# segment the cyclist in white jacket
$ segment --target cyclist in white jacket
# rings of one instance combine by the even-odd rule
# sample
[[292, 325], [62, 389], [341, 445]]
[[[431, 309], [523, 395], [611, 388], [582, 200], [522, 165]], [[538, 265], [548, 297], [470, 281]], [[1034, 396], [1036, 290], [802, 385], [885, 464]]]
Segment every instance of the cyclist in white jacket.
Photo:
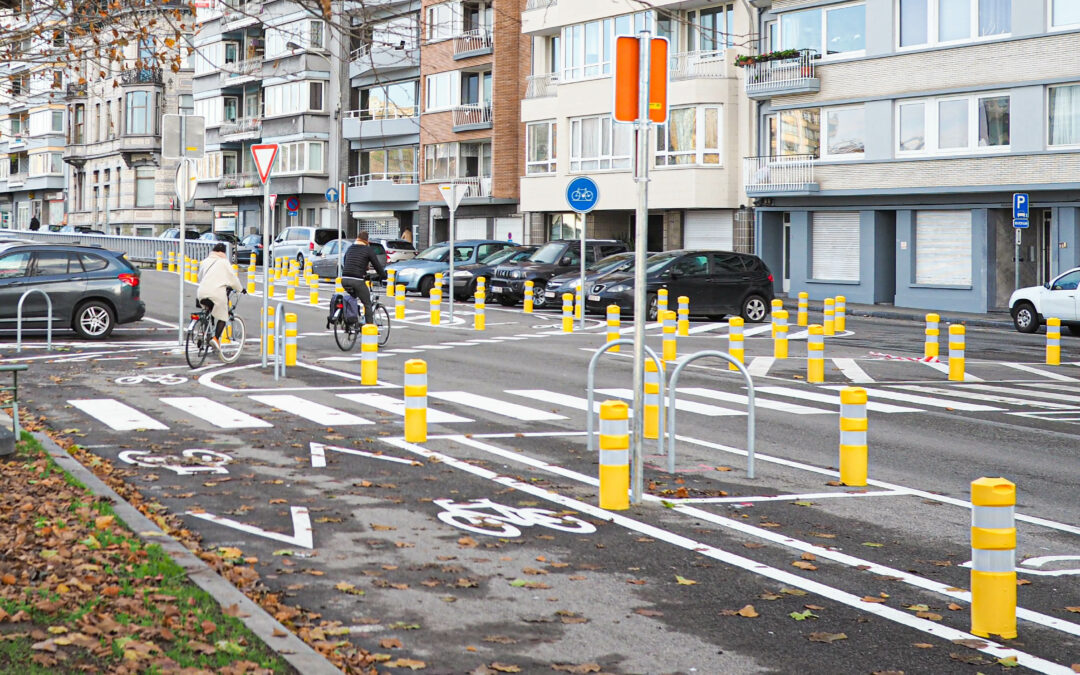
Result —
[[209, 310], [216, 321], [215, 336], [212, 340], [213, 348], [220, 353], [220, 339], [229, 317], [227, 289], [231, 288], [236, 291], [243, 291], [243, 287], [226, 256], [226, 246], [222, 242], [214, 245], [211, 254], [201, 262], [198, 271], [199, 283], [196, 294], [198, 302]]

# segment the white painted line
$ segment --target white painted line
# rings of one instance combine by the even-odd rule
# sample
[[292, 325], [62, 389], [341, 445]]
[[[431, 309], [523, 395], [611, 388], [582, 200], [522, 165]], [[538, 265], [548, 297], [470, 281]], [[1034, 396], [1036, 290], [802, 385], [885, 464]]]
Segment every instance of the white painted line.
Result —
[[746, 328], [744, 330], [744, 336], [752, 336], [760, 334], [767, 332], [771, 333], [772, 329], [771, 324], [765, 324]]
[[786, 502], [802, 501], [816, 499], [859, 497], [910, 496], [907, 491], [875, 491], [873, 492], [847, 492], [780, 495], [768, 496], [730, 497], [702, 498], [691, 498], [677, 499], [665, 498], [665, 501], [676, 504], [705, 504], [779, 501]]
[[804, 329], [793, 332], [789, 332], [788, 341], [795, 340], [800, 340], [808, 338], [808, 330]]
[[[927, 406], [969, 412], [989, 412], [1006, 410], [1001, 408], [939, 398], [916, 395], [882, 389], [866, 389], [869, 399], [881, 398], [919, 404]], [[840, 385], [830, 385], [823, 388], [839, 391], [847, 387]]]
[[326, 452], [330, 451], [375, 459], [413, 466], [414, 465], [422, 465], [422, 463], [415, 460], [399, 458], [397, 457], [364, 451], [312, 442], [310, 442], [311, 463], [313, 468], [326, 468]]
[[257, 428], [263, 428], [272, 427], [272, 424], [205, 397], [161, 397], [160, 401], [222, 429]]
[[693, 335], [729, 327], [728, 322], [719, 322], [717, 323], [707, 323], [702, 325], [690, 327], [687, 332], [691, 335]]
[[67, 401], [71, 405], [117, 431], [152, 430], [168, 430], [167, 426], [131, 407], [114, 399], [78, 399]]
[[[917, 361], [917, 363], [920, 363], [937, 371], [947, 374], [949, 373], [949, 366], [947, 360], [946, 361], [937, 363], [933, 362]], [[967, 372], [965, 367], [965, 381], [972, 382], [978, 382], [983, 381], [983, 379], [975, 376], [968, 372]]]
[[148, 316], [144, 316], [141, 320], [142, 321], [153, 323], [170, 328], [175, 329], [177, 328], [177, 324], [169, 322], [156, 319]]
[[249, 398], [265, 405], [276, 408], [323, 426], [349, 426], [374, 424], [373, 422], [346, 412], [293, 395], [254, 395]]
[[[356, 393], [354, 394], [338, 394], [339, 397], [403, 417], [405, 413], [405, 406], [404, 401], [383, 394], [373, 393]], [[433, 409], [429, 406], [427, 412], [427, 421], [432, 424], [470, 422], [474, 420]]]
[[[836, 410], [826, 410], [766, 399], [755, 396], [755, 407], [776, 410], [800, 415], [819, 414], [836, 414]], [[678, 388], [677, 393], [692, 395], [746, 405], [748, 401], [747, 397], [743, 395], [717, 391], [708, 389], [690, 387], [692, 388]]]
[[[506, 390], [505, 393], [523, 397], [537, 401], [541, 401], [581, 411], [588, 411], [587, 400], [588, 399], [545, 390]], [[600, 409], [601, 400], [594, 400], [594, 412], [598, 413]], [[632, 409], [629, 413], [632, 418]]]
[[[676, 399], [676, 409], [682, 411], [709, 416], [739, 416], [747, 414], [745, 410], [737, 410], [715, 406], [694, 401], [688, 401]], [[606, 396], [614, 396], [622, 399], [629, 400], [633, 400], [633, 392], [629, 389], [616, 389], [600, 389], [595, 392]]]
[[[357, 356], [355, 357], [325, 357], [317, 359], [320, 362], [353, 362], [360, 361], [364, 358]], [[380, 352], [380, 355], [385, 353], [387, 352]]]
[[446, 342], [442, 345], [457, 347], [466, 346], [473, 346], [477, 343], [473, 342]]
[[287, 535], [267, 530], [210, 513], [189, 511], [184, 514], [190, 516], [259, 536], [308, 549], [313, 549], [313, 534], [308, 508], [292, 506], [290, 511], [294, 534]]
[[429, 397], [471, 407], [483, 411], [499, 415], [503, 415], [521, 421], [545, 421], [566, 419], [565, 416], [529, 407], [463, 391], [445, 391], [441, 392], [429, 392]]
[[1066, 402], [1080, 403], [1080, 396], [1061, 393], [1032, 390], [1026, 389], [1022, 390], [1018, 390], [1012, 387], [977, 384], [963, 385], [963, 389], [968, 390], [975, 390], [996, 393], [1020, 395]]
[[536, 334], [530, 333], [528, 334], [516, 334], [516, 337], [519, 337], [528, 339], [536, 337]]
[[492, 339], [473, 339], [468, 342], [475, 344], [496, 344], [500, 341]]
[[832, 358], [834, 364], [849, 381], [856, 383], [873, 383], [875, 380], [866, 373], [857, 363], [855, 359], [847, 358]]
[[[809, 401], [822, 402], [839, 407], [840, 403], [840, 395], [827, 394], [816, 391], [809, 391], [801, 389], [779, 386], [764, 386], [762, 387], [755, 387], [755, 391], [783, 396], [791, 397]], [[883, 403], [868, 400], [867, 410], [885, 413], [915, 413], [924, 412], [920, 409]]]
[[417, 349], [397, 348], [393, 348], [395, 349], [385, 350], [386, 352], [390, 352], [398, 354], [412, 354], [419, 353], [422, 351]]
[[1034, 367], [1026, 364], [1007, 362], [1002, 362], [1001, 365], [1034, 374], [1053, 380], [1069, 382], [1080, 382], [1080, 379], [1071, 377], [1052, 371]]
[[747, 367], [747, 371], [751, 376], [760, 377], [767, 376], [769, 371], [776, 359], [772, 357], [753, 357]]
[[916, 385], [895, 385], [896, 388], [907, 390], [981, 401], [1001, 403], [1015, 406], [1065, 410], [1076, 408], [1074, 405], [1061, 404], [982, 393], [973, 392], [958, 388], [953, 389], [932, 387]]
[[505, 336], [498, 339], [505, 341], [514, 341], [525, 340], [530, 339], [526, 337], [516, 336]]
[[452, 347], [441, 345], [415, 345], [416, 349], [421, 350], [438, 350], [451, 349]]

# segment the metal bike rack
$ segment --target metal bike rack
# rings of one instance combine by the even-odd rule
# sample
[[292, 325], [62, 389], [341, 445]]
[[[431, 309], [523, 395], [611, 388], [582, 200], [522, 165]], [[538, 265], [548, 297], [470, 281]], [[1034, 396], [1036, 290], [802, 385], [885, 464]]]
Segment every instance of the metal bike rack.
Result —
[[275, 325], [273, 338], [275, 350], [274, 357], [274, 376], [275, 382], [281, 377], [286, 377], [286, 369], [284, 349], [285, 335], [284, 304], [280, 301], [275, 308]]
[[686, 356], [680, 359], [677, 365], [670, 374], [668, 390], [669, 394], [667, 431], [668, 435], [668, 467], [669, 473], [675, 473], [676, 413], [676, 398], [678, 377], [686, 366], [698, 359], [708, 357], [715, 357], [720, 358], [735, 366], [743, 376], [748, 390], [747, 402], [748, 410], [747, 445], [747, 477], [751, 479], [755, 478], [754, 462], [755, 458], [755, 398], [754, 387], [751, 377], [743, 364], [726, 352], [714, 350], [706, 350]]
[[53, 308], [51, 300], [48, 294], [43, 289], [35, 288], [24, 292], [20, 297], [17, 308], [17, 353], [21, 353], [22, 322], [23, 316], [22, 317], [23, 304], [26, 298], [33, 293], [39, 293], [45, 297], [47, 304], [48, 312], [47, 317], [47, 351], [51, 351], [51, 345], [53, 314]]
[[12, 391], [11, 407], [12, 413], [14, 441], [17, 444], [20, 439], [21, 433], [18, 410], [18, 373], [28, 370], [28, 365], [24, 364], [13, 364], [9, 365], [0, 365], [0, 372], [10, 372], [13, 378], [11, 387], [0, 387], [0, 392], [7, 391]]

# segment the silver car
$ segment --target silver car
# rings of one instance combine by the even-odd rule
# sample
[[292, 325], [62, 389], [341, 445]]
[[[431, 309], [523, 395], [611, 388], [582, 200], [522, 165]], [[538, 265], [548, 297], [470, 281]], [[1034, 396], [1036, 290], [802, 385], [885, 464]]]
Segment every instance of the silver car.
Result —
[[286, 228], [280, 232], [271, 244], [270, 251], [270, 259], [283, 258], [287, 260], [296, 259], [302, 266], [306, 257], [313, 257], [316, 251], [328, 242], [337, 238], [337, 230], [333, 228], [322, 228], [294, 226]]
[[383, 246], [386, 252], [388, 263], [398, 262], [411, 259], [416, 257], [417, 251], [411, 242], [400, 239], [380, 239], [379, 241]]
[[[342, 258], [347, 250], [354, 242], [353, 240], [335, 239], [328, 242], [320, 248], [312, 259], [312, 271], [321, 278], [332, 279], [338, 277], [338, 267], [339, 249]], [[385, 251], [381, 243], [371, 241], [370, 246], [379, 254], [385, 255]]]

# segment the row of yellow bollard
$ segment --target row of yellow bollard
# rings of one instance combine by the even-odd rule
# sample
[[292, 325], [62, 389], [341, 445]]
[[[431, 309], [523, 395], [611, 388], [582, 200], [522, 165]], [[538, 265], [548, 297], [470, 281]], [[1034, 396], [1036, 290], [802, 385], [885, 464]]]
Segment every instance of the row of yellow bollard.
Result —
[[[823, 303], [823, 335], [832, 337], [838, 332], [846, 332], [846, 296], [837, 296], [833, 298], [824, 298]], [[798, 293], [796, 320], [796, 325], [800, 327], [807, 327], [809, 323], [809, 295], [806, 291]], [[782, 309], [782, 301], [775, 299], [773, 303], [773, 310]]]

